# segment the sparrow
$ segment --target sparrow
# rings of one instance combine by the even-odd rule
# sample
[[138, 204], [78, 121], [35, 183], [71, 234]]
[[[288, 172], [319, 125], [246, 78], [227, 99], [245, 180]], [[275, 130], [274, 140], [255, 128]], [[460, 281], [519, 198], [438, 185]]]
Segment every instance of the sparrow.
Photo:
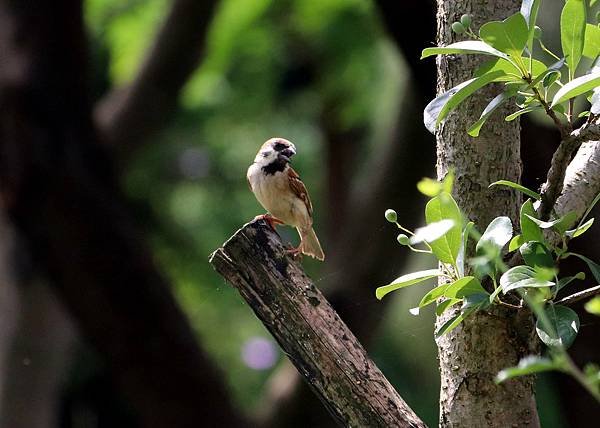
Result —
[[313, 228], [313, 208], [306, 188], [299, 176], [290, 165], [290, 158], [296, 154], [296, 148], [292, 142], [282, 138], [271, 138], [262, 145], [247, 173], [247, 178], [250, 188], [261, 205], [269, 212], [257, 217], [265, 220], [274, 228], [274, 224], [284, 224], [297, 228], [301, 241], [298, 247], [288, 251], [293, 255], [304, 254], [324, 261], [324, 254], [318, 239]]

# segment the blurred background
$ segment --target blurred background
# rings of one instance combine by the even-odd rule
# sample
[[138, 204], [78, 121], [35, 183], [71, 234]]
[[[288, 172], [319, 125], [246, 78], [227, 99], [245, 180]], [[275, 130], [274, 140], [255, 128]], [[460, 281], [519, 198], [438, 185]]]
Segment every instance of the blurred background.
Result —
[[[333, 424], [248, 306], [208, 265], [208, 255], [246, 222], [263, 211], [246, 185], [245, 172], [262, 142], [276, 135], [294, 141], [299, 151], [293, 163], [309, 190], [315, 207], [315, 226], [327, 256], [325, 264], [303, 259], [304, 266], [409, 405], [431, 426], [437, 425], [438, 372], [431, 310], [412, 317], [407, 310], [417, 305], [424, 288], [407, 289], [380, 302], [373, 297], [375, 288], [416, 266], [425, 268], [435, 263], [425, 257], [414, 260], [395, 242], [397, 230], [382, 217], [385, 208], [397, 209], [401, 223], [410, 228], [420, 225], [423, 202], [414, 185], [422, 176], [434, 176], [435, 140], [422, 126], [422, 109], [435, 93], [435, 61], [418, 61], [420, 50], [435, 43], [434, 1], [350, 0], [91, 0], [62, 2], [2, 1], [0, 12], [0, 171], [2, 206], [0, 230], [0, 427], [45, 427], [240, 426], [325, 427]], [[551, 374], [538, 380], [539, 405], [543, 427], [579, 427], [598, 411], [576, 384]], [[558, 136], [541, 117], [523, 122], [525, 185], [539, 186]], [[582, 334], [573, 351], [578, 362], [598, 361], [597, 320], [582, 319]], [[557, 5], [546, 3], [542, 24], [549, 46], [556, 46]], [[295, 230], [278, 228], [284, 241], [298, 242]], [[585, 254], [600, 253], [588, 237]]]

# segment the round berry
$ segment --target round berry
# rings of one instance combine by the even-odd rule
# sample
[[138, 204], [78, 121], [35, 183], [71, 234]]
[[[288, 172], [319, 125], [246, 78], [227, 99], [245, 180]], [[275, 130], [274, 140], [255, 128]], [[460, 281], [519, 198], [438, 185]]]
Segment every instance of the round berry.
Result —
[[465, 28], [462, 23], [458, 22], [454, 22], [451, 26], [453, 32], [457, 34], [461, 34], [465, 32]]
[[400, 244], [404, 246], [409, 245], [409, 237], [405, 234], [402, 233], [397, 236], [397, 240]]
[[397, 221], [397, 212], [392, 209], [387, 209], [385, 212], [385, 216], [386, 220], [392, 223], [398, 222]]
[[463, 14], [460, 19], [460, 23], [466, 28], [469, 28], [472, 22], [472, 20], [471, 15], [467, 14]]

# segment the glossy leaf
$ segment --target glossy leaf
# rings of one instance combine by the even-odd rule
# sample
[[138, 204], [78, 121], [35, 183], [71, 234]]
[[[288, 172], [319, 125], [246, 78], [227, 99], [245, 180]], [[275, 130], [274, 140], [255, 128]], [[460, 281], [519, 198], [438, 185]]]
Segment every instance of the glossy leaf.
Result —
[[532, 268], [541, 267], [549, 268], [554, 267], [554, 260], [550, 251], [546, 247], [545, 245], [540, 242], [534, 241], [529, 241], [521, 246], [519, 250], [526, 264]]
[[516, 250], [520, 248], [525, 242], [522, 236], [523, 235], [517, 235], [513, 237], [509, 243], [508, 251], [511, 252]]
[[505, 180], [500, 180], [490, 184], [489, 187], [495, 186], [497, 185], [501, 185], [513, 188], [537, 200], [542, 199], [540, 194], [529, 189], [522, 185], [511, 181]]
[[452, 220], [454, 223], [453, 227], [439, 239], [434, 242], [429, 242], [433, 252], [441, 262], [455, 264], [461, 243], [462, 219], [462, 215], [456, 203], [449, 193], [444, 192], [429, 201], [425, 208], [426, 223], [430, 224], [446, 220]]
[[598, 26], [587, 23], [586, 26], [584, 43], [583, 48], [582, 55], [590, 59], [595, 60], [598, 55], [600, 55], [600, 29]]
[[546, 327], [539, 319], [536, 323], [536, 330], [539, 337], [547, 346], [554, 347], [561, 347], [568, 348], [574, 341], [579, 330], [580, 324], [577, 314], [571, 309], [565, 306], [559, 305], [548, 305], [544, 310], [550, 325]]
[[538, 13], [540, 6], [541, 0], [523, 0], [520, 12], [523, 16], [527, 24], [528, 28], [528, 32], [527, 45], [530, 52], [532, 51], [534, 35], [534, 31]]
[[480, 282], [477, 278], [471, 276], [467, 276], [459, 279], [448, 285], [444, 291], [443, 296], [449, 298], [456, 298], [461, 299], [474, 294], [488, 294], [483, 288]]
[[437, 316], [439, 316], [448, 309], [458, 303], [462, 302], [462, 300], [460, 299], [448, 299], [438, 304], [435, 311]]
[[527, 107], [523, 109], [517, 111], [511, 114], [505, 118], [505, 121], [509, 122], [514, 120], [524, 114], [543, 109], [541, 105], [538, 104], [538, 105]]
[[522, 205], [520, 213], [520, 220], [521, 232], [524, 241], [535, 241], [544, 242], [544, 237], [542, 231], [538, 225], [530, 219], [531, 217], [535, 217], [536, 213], [531, 200], [529, 199]]
[[600, 85], [600, 71], [595, 71], [594, 73], [588, 74], [574, 79], [566, 84], [557, 91], [552, 101], [551, 108], [565, 101], [585, 93], [592, 90]]
[[501, 276], [500, 281], [500, 285], [502, 288], [503, 293], [516, 289], [529, 287], [533, 288], [550, 287], [555, 283], [537, 278], [535, 270], [530, 266], [522, 266], [517, 266], [510, 269]]
[[493, 98], [490, 102], [485, 108], [480, 117], [473, 125], [471, 125], [467, 132], [470, 136], [474, 137], [478, 137], [481, 129], [484, 124], [487, 120], [493, 113], [500, 106], [514, 95], [514, 91], [506, 91]]
[[562, 10], [560, 22], [562, 50], [569, 68], [573, 75], [581, 58], [583, 50], [586, 25], [586, 6], [584, 0], [567, 0]]
[[[501, 71], [505, 72], [494, 80], [496, 82], [513, 82], [526, 83], [521, 77], [525, 75], [522, 70], [509, 60], [501, 58], [493, 58], [481, 64], [476, 70], [473, 77], [478, 77], [494, 71]], [[545, 73], [548, 68], [544, 63], [538, 60], [525, 57], [521, 57], [520, 60], [524, 65], [527, 70], [528, 75], [531, 67], [531, 74], [534, 78]]]
[[424, 242], [432, 243], [436, 241], [445, 235], [448, 231], [452, 229], [455, 225], [454, 221], [449, 219], [445, 219], [440, 221], [429, 224], [426, 226], [416, 229], [414, 235], [410, 239], [410, 244], [413, 245], [418, 244]]
[[482, 25], [479, 31], [479, 35], [483, 41], [498, 50], [509, 55], [517, 64], [524, 65], [521, 59], [521, 55], [528, 41], [528, 27], [524, 17], [521, 13], [517, 13], [502, 21], [493, 21]]
[[431, 269], [427, 270], [415, 272], [401, 276], [396, 279], [389, 284], [376, 289], [376, 297], [380, 300], [387, 294], [398, 289], [407, 287], [430, 279], [436, 277], [443, 275], [438, 269]]
[[462, 234], [461, 245], [457, 257], [456, 264], [459, 276], [460, 277], [464, 276], [465, 268], [465, 262], [466, 246], [468, 245], [468, 241], [471, 231], [474, 226], [474, 222], [468, 222], [463, 230]]
[[594, 218], [590, 218], [584, 223], [580, 225], [576, 228], [575, 229], [567, 230], [565, 233], [568, 237], [573, 238], [577, 237], [581, 235], [587, 231], [593, 224], [594, 222]]
[[536, 356], [529, 356], [520, 360], [518, 365], [501, 370], [497, 375], [495, 380], [497, 384], [506, 380], [521, 376], [524, 376], [542, 372], [550, 371], [559, 369], [561, 367], [550, 359]]
[[494, 247], [499, 255], [503, 247], [511, 240], [513, 232], [511, 219], [505, 216], [501, 216], [492, 220], [479, 240], [476, 246], [476, 252], [478, 253], [486, 247], [489, 248]]
[[505, 54], [485, 43], [480, 41], [462, 41], [460, 42], [454, 43], [444, 47], [435, 47], [427, 48], [422, 51], [421, 59], [427, 58], [427, 57], [440, 54], [479, 54], [490, 55], [508, 59], [508, 55]]
[[467, 98], [475, 92], [493, 81], [504, 72], [500, 71], [495, 71], [484, 75], [468, 80], [460, 84], [432, 100], [425, 108], [424, 113], [424, 123], [426, 127], [430, 132], [434, 133], [437, 126], [445, 119], [448, 114]]

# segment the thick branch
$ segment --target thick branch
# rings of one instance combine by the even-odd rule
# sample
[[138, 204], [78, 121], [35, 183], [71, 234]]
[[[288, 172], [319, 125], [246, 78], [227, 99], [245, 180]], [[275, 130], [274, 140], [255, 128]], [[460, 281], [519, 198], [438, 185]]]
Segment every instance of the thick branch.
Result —
[[179, 92], [199, 63], [204, 50], [206, 36], [217, 1], [175, 0], [171, 10], [133, 83], [128, 87], [115, 90], [99, 103], [96, 109], [95, 116], [105, 142], [117, 146], [127, 145], [127, 151], [131, 151], [140, 145], [146, 137], [160, 130], [176, 108]]
[[300, 265], [288, 257], [278, 235], [263, 221], [255, 221], [246, 225], [212, 255], [210, 261], [219, 273], [235, 286], [257, 315], [277, 340], [285, 352], [337, 422], [343, 426], [399, 427], [425, 427], [423, 423], [406, 404], [368, 356], [364, 349], [305, 273]]
[[542, 187], [542, 199], [539, 211], [542, 219], [548, 219], [563, 189], [567, 169], [575, 152], [579, 149], [582, 144], [587, 141], [600, 139], [600, 119], [597, 118], [595, 121], [587, 123], [571, 133], [565, 138], [561, 142], [552, 159], [550, 168], [548, 172], [546, 181]]

